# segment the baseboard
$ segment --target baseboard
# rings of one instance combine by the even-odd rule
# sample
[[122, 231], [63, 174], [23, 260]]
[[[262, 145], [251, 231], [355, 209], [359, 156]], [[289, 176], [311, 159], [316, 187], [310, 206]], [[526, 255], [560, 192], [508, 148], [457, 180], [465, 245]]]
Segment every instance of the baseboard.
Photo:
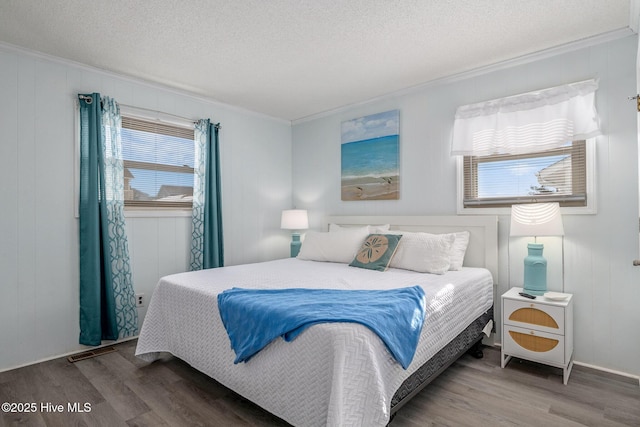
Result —
[[634, 381], [640, 388], [640, 376], [630, 374], [623, 372], [610, 369], [602, 367], [581, 362], [577, 361], [574, 361], [574, 365], [596, 370], [610, 374], [630, 379]]
[[[631, 374], [624, 372], [614, 370], [607, 368], [581, 362], [573, 360], [575, 365], [595, 370], [622, 377], [628, 379], [634, 380], [640, 388], [640, 376]], [[495, 342], [493, 346], [500, 348], [502, 347], [501, 342]]]
[[66, 353], [37, 360], [5, 369], [0, 369], [0, 373], [17, 369], [56, 359], [73, 355], [79, 353], [84, 352], [90, 349], [97, 349], [122, 343], [132, 340], [137, 339], [138, 335], [134, 336], [128, 337], [115, 341], [109, 341], [102, 344], [98, 346], [91, 347], [87, 347], [84, 349], [77, 349], [73, 351]]

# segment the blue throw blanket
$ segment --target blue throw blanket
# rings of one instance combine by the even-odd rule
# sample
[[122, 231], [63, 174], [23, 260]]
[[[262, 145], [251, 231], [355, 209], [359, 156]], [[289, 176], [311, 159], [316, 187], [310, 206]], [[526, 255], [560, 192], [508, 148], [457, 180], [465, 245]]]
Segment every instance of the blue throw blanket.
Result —
[[236, 355], [234, 363], [245, 362], [273, 340], [281, 335], [287, 341], [291, 341], [307, 328], [317, 323], [338, 322], [348, 322], [359, 323], [368, 327], [380, 337], [396, 360], [406, 369], [413, 359], [420, 335], [425, 314], [426, 302], [424, 291], [420, 286], [387, 290], [342, 290], [293, 288], [289, 289], [263, 290], [236, 288], [226, 290], [218, 295], [218, 304], [221, 317]]

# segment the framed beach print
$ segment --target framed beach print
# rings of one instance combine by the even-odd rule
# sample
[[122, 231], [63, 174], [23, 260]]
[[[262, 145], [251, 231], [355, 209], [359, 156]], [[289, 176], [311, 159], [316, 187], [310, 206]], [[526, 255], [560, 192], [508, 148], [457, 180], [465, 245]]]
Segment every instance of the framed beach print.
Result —
[[346, 201], [369, 200], [399, 200], [399, 110], [392, 110], [342, 122], [341, 127], [341, 200]]

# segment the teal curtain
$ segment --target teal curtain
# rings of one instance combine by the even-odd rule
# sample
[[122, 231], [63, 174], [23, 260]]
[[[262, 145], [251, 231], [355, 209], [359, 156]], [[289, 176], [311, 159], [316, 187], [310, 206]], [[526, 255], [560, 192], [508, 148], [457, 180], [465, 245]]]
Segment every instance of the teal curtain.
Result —
[[196, 122], [194, 135], [195, 151], [193, 204], [192, 225], [192, 240], [190, 260], [191, 271], [219, 267], [224, 265], [220, 182], [219, 141], [219, 124], [212, 124], [208, 118]]
[[137, 334], [138, 320], [133, 287], [124, 217], [124, 182], [120, 135], [121, 119], [118, 103], [107, 97], [102, 98], [98, 92], [90, 95], [79, 95], [80, 115], [80, 190], [79, 213], [80, 279], [80, 344], [93, 346], [101, 344], [101, 340], [114, 340]]

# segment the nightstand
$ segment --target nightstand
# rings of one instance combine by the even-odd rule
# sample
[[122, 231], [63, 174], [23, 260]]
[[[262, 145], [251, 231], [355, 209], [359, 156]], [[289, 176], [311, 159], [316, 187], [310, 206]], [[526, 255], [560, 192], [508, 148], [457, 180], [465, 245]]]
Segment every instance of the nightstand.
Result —
[[563, 384], [567, 384], [573, 364], [573, 299], [571, 294], [563, 294], [568, 297], [563, 300], [552, 300], [543, 296], [539, 296], [535, 299], [529, 299], [519, 295], [523, 288], [512, 288], [501, 296], [502, 318], [502, 334], [501, 367], [504, 368], [512, 356], [557, 367], [563, 369]]

